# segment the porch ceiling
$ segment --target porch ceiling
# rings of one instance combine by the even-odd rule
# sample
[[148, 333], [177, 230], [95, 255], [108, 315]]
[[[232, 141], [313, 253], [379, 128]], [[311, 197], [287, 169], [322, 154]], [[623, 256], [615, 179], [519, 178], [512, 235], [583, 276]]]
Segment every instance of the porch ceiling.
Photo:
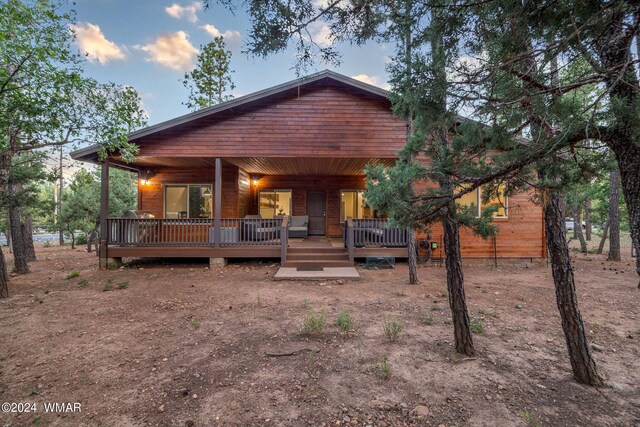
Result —
[[[382, 164], [390, 167], [395, 164], [396, 159], [384, 158], [298, 158], [290, 157], [282, 158], [260, 157], [250, 158], [223, 158], [223, 163], [229, 163], [241, 168], [250, 174], [271, 175], [295, 175], [299, 176], [314, 175], [357, 176], [363, 175], [363, 170], [367, 164]], [[214, 168], [216, 158], [194, 157], [158, 157], [138, 156], [133, 164], [127, 165], [128, 168], [141, 170], [146, 169], [168, 168], [179, 169], [209, 169]], [[114, 166], [125, 165], [116, 157]]]
[[225, 158], [224, 160], [241, 168], [250, 174], [275, 175], [337, 175], [341, 176], [352, 175], [364, 175], [363, 170], [367, 164], [373, 164], [378, 163], [390, 166], [395, 164], [396, 159], [364, 158], [291, 158], [252, 157], [254, 158]]

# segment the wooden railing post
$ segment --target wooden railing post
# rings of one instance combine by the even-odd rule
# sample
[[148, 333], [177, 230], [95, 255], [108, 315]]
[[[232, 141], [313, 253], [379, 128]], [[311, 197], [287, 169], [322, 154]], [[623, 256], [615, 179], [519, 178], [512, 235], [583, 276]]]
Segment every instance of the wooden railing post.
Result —
[[99, 268], [106, 268], [107, 266], [109, 233], [110, 233], [108, 220], [109, 206], [109, 161], [107, 156], [101, 166], [101, 182], [100, 205], [100, 250]]
[[347, 242], [348, 256], [350, 262], [354, 262], [354, 231], [353, 218], [348, 216], [347, 220], [346, 235], [345, 237]]
[[288, 231], [289, 217], [284, 215], [281, 225], [280, 230], [281, 252], [281, 265], [285, 264], [287, 256], [288, 242]]
[[221, 245], [221, 214], [222, 192], [222, 173], [221, 158], [215, 158], [215, 205], [214, 228], [214, 246], [219, 249]]

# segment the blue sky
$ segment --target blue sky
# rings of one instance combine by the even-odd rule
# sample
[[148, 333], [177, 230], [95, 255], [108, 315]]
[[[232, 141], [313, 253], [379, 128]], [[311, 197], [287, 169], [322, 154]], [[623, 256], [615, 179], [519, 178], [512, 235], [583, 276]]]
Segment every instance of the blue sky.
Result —
[[[232, 77], [235, 84], [234, 96], [244, 95], [296, 78], [293, 70], [295, 51], [294, 47], [264, 59], [248, 57], [241, 52], [251, 23], [241, 9], [232, 13], [222, 6], [215, 4], [205, 11], [200, 0], [162, 1], [146, 0], [77, 0], [75, 6], [77, 22], [76, 30], [78, 47], [88, 54], [87, 74], [103, 82], [109, 81], [134, 87], [140, 94], [149, 117], [148, 124], [154, 124], [189, 112], [181, 103], [186, 100], [187, 92], [180, 81], [186, 71], [191, 69], [200, 46], [209, 42], [214, 35], [222, 35], [232, 53], [231, 67], [235, 71]], [[345, 44], [338, 46], [342, 55], [342, 65], [334, 68], [318, 62], [317, 69], [331, 68], [338, 72], [382, 87], [386, 85], [385, 61], [392, 50], [387, 46], [370, 43], [362, 48]], [[315, 41], [326, 42], [327, 28], [321, 22], [311, 29]]]

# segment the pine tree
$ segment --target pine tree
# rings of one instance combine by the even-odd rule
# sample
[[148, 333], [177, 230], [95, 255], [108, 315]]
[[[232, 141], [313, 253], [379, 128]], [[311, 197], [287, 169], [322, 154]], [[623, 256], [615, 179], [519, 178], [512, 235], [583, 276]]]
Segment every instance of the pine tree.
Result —
[[[40, 151], [75, 143], [99, 142], [102, 146], [100, 152], [102, 156], [116, 149], [125, 161], [133, 159], [137, 146], [128, 143], [127, 134], [134, 128], [143, 124], [145, 117], [136, 91], [129, 87], [120, 87], [114, 84], [101, 84], [82, 75], [83, 59], [72, 46], [73, 36], [68, 30], [73, 21], [72, 15], [59, 13], [66, 8], [55, 1], [46, 2], [35, 0], [25, 1], [12, 1], [0, 3], [0, 38], [2, 45], [0, 52], [0, 119], [0, 200], [6, 196], [12, 171], [13, 158], [21, 154]], [[6, 274], [0, 274], [0, 295], [7, 295]], [[3, 255], [0, 249], [0, 265], [4, 266]], [[13, 215], [13, 222], [19, 222], [19, 216]], [[16, 229], [13, 237], [23, 234]]]
[[232, 71], [230, 67], [231, 52], [227, 50], [224, 40], [222, 36], [218, 36], [211, 42], [200, 48], [201, 52], [197, 57], [195, 68], [184, 76], [183, 83], [184, 87], [188, 89], [189, 93], [187, 102], [183, 102], [190, 110], [195, 111], [212, 106], [231, 99], [232, 95], [227, 93], [235, 88], [231, 78]]

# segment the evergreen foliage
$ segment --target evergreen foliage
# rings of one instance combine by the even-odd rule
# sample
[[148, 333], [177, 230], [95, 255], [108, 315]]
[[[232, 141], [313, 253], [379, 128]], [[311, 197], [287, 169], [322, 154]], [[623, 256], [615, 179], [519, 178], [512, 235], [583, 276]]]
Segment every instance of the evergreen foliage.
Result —
[[231, 52], [227, 50], [224, 40], [222, 36], [218, 36], [211, 42], [201, 48], [201, 52], [197, 57], [195, 68], [184, 76], [183, 84], [189, 91], [187, 102], [183, 102], [191, 111], [195, 111], [206, 108], [231, 99], [233, 96], [227, 93], [235, 88], [231, 78], [232, 71], [230, 67]]

